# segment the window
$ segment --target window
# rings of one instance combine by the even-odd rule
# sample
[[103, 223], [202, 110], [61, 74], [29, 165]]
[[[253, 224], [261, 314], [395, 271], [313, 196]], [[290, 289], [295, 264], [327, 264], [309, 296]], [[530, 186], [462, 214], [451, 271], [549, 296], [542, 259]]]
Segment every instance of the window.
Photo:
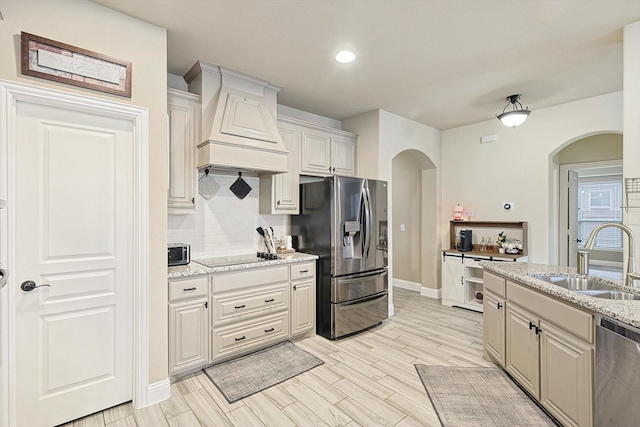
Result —
[[[609, 222], [622, 223], [622, 207], [623, 202], [622, 183], [622, 175], [609, 175], [607, 176], [598, 176], [580, 177], [578, 181], [578, 238], [582, 241], [581, 246], [585, 243], [593, 229], [598, 225]], [[615, 228], [605, 228], [598, 234], [594, 249], [600, 249], [621, 251], [623, 241], [622, 230]]]
[[594, 191], [589, 191], [589, 209], [602, 209], [611, 210], [612, 208], [611, 204], [612, 196], [612, 190], [596, 190]]

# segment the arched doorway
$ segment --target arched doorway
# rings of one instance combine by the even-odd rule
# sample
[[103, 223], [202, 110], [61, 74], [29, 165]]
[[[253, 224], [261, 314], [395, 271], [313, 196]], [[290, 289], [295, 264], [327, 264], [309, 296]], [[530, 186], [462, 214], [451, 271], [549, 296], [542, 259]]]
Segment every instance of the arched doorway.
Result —
[[[558, 179], [559, 183], [557, 211], [558, 225], [558, 265], [575, 266], [576, 250], [581, 249], [590, 231], [596, 226], [604, 222], [622, 222], [623, 191], [622, 160], [622, 135], [618, 133], [603, 133], [578, 139], [561, 148], [553, 157], [553, 163], [559, 168]], [[606, 229], [607, 236], [599, 236], [599, 246], [590, 252], [591, 266], [603, 271], [605, 275], [610, 271], [620, 275], [622, 270], [623, 250], [622, 234], [619, 229]]]
[[393, 286], [420, 292], [425, 295], [437, 297], [438, 275], [438, 260], [437, 247], [439, 239], [437, 233], [437, 170], [433, 162], [423, 153], [417, 150], [412, 149], [401, 152], [392, 159], [392, 211], [393, 225], [392, 240]]

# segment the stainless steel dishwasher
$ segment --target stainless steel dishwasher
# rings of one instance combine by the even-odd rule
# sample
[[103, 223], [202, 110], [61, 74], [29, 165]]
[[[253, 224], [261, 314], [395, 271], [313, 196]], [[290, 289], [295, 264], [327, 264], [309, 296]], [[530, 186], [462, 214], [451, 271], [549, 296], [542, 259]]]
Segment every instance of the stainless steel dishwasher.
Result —
[[611, 318], [597, 315], [596, 319], [595, 390], [595, 427], [634, 426], [640, 424], [640, 405], [638, 401], [640, 394], [640, 329], [631, 326]]

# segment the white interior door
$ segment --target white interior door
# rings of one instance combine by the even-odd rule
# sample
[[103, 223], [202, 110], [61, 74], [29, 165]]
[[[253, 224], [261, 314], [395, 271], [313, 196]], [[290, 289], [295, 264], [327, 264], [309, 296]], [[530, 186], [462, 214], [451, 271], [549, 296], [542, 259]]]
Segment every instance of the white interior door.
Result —
[[[131, 400], [133, 393], [133, 330], [132, 326], [134, 214], [134, 137], [132, 121], [21, 101], [16, 108], [15, 151], [15, 237], [13, 283], [15, 287], [15, 390], [16, 426], [53, 426]], [[21, 290], [21, 284], [30, 281], [41, 287], [28, 291]]]
[[576, 267], [577, 263], [578, 237], [578, 218], [579, 214], [578, 197], [578, 182], [579, 174], [574, 170], [569, 170], [567, 178], [568, 180], [568, 199], [567, 232], [567, 259], [569, 267]]

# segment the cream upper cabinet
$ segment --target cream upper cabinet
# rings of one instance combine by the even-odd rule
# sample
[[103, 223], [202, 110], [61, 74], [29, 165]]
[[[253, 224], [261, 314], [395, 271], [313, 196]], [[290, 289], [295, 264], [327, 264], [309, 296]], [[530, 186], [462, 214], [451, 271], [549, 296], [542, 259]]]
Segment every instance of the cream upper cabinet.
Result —
[[286, 118], [278, 119], [278, 129], [282, 139], [289, 153], [287, 158], [288, 172], [274, 175], [260, 176], [259, 212], [262, 214], [297, 214], [299, 207], [299, 154], [300, 130], [298, 125], [289, 121]]
[[301, 136], [301, 157], [300, 172], [304, 173], [324, 175], [331, 175], [331, 138], [329, 134], [316, 130], [303, 130]]
[[356, 171], [355, 162], [356, 144], [357, 136], [347, 132], [308, 124], [307, 126], [301, 124], [300, 165], [300, 174], [320, 176], [340, 175], [343, 176], [355, 176]]
[[200, 97], [189, 93], [173, 89], [168, 89], [168, 176], [168, 214], [189, 214], [195, 212], [195, 196], [197, 183], [196, 150], [200, 126]]
[[355, 176], [355, 147], [356, 143], [354, 138], [338, 136], [332, 139], [331, 149], [332, 169], [332, 173], [336, 175], [347, 176]]

